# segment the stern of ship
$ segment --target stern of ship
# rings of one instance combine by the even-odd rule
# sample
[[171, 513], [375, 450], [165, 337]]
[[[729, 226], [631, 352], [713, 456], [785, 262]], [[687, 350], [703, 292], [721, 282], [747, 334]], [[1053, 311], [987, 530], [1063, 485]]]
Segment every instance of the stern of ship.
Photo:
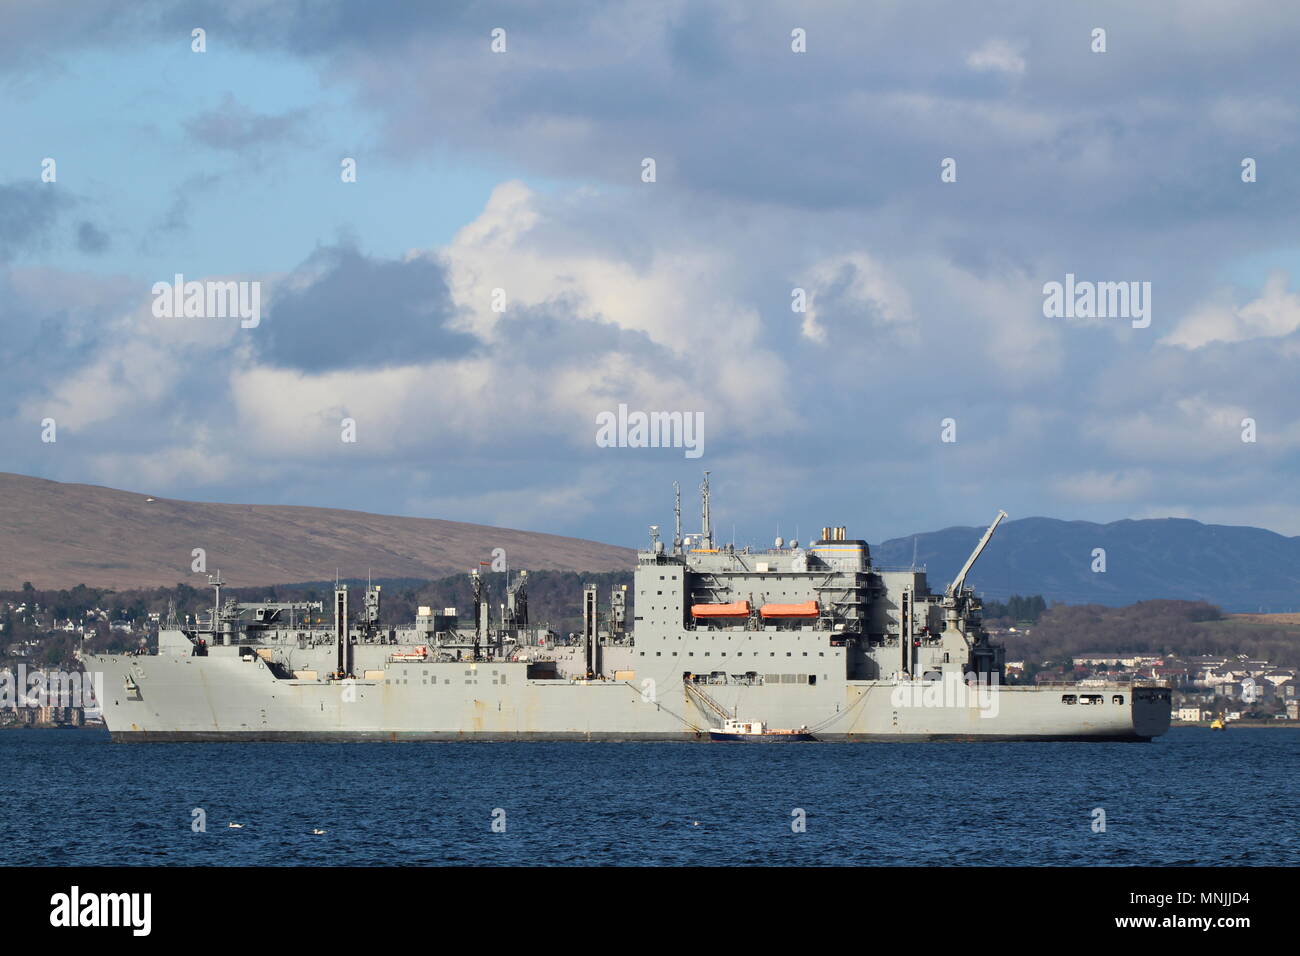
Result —
[[1133, 685], [1131, 696], [1131, 709], [1134, 731], [1138, 737], [1148, 739], [1167, 733], [1171, 723], [1172, 691], [1167, 685]]

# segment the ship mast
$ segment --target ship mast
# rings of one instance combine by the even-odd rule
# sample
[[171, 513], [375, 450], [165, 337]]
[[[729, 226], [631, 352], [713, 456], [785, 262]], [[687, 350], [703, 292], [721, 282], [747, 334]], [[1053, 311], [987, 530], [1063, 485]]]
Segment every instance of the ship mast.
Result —
[[675, 517], [675, 530], [673, 540], [673, 554], [681, 554], [682, 539], [681, 530], [681, 501], [680, 486], [678, 482], [674, 481], [675, 503], [674, 511]]
[[215, 601], [212, 613], [211, 629], [213, 636], [213, 644], [217, 642], [216, 638], [218, 633], [220, 617], [222, 609], [221, 588], [226, 584], [221, 579], [220, 570], [218, 570], [215, 576], [211, 575], [208, 576], [209, 584], [214, 588], [215, 594]]
[[703, 483], [700, 487], [702, 503], [702, 527], [703, 549], [713, 549], [710, 513], [709, 471], [705, 471]]

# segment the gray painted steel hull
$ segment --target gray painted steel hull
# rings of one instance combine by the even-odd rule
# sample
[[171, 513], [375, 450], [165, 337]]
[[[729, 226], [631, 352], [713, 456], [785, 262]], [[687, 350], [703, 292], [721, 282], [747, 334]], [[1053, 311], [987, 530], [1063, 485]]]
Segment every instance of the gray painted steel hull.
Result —
[[[86, 669], [104, 672], [103, 717], [115, 741], [347, 741], [562, 740], [593, 741], [708, 740], [709, 719], [672, 671], [630, 671], [629, 681], [529, 680], [524, 662], [390, 664], [384, 680], [282, 680], [259, 658], [208, 656], [87, 656]], [[976, 740], [1140, 740], [1159, 735], [1168, 729], [1168, 699], [1149, 689], [1120, 684], [1091, 688], [1104, 702], [1095, 706], [1066, 705], [1062, 688], [994, 687], [988, 700], [971, 700], [963, 706], [925, 705], [918, 696], [933, 683], [837, 680], [829, 672], [814, 684], [712, 685], [707, 690], [721, 706], [788, 726], [807, 726], [820, 740], [835, 741]]]

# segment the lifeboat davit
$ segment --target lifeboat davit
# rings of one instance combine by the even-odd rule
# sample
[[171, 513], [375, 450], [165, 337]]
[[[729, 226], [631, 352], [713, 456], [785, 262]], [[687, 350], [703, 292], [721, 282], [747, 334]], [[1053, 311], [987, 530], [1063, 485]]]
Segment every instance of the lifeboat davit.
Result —
[[794, 604], [780, 604], [772, 603], [763, 605], [760, 612], [763, 618], [817, 618], [819, 611], [817, 600], [811, 600], [806, 602]]
[[748, 617], [751, 610], [749, 600], [743, 600], [738, 602], [715, 604], [692, 604], [692, 616], [705, 618], [726, 617]]

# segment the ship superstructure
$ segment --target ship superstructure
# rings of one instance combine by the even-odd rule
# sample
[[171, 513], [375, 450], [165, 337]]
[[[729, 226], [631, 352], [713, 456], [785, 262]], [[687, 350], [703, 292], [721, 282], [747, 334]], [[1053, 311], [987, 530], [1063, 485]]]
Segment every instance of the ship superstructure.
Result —
[[614, 588], [603, 605], [595, 585], [583, 589], [583, 632], [566, 637], [529, 620], [526, 571], [513, 577], [495, 617], [483, 578], [472, 570], [473, 602], [467, 622], [453, 609], [420, 608], [414, 623], [388, 628], [380, 624], [380, 586], [367, 586], [357, 597], [347, 585], [335, 586], [332, 603], [222, 603], [218, 574], [214, 606], [203, 622], [163, 624], [156, 655], [87, 655], [85, 668], [104, 672], [104, 718], [115, 740], [322, 739], [457, 739], [706, 740], [729, 720], [803, 729], [820, 740], [1013, 739], [1144, 740], [1163, 733], [1170, 724], [1170, 692], [1167, 686], [1120, 683], [1043, 686], [1008, 685], [1004, 682], [1002, 649], [990, 642], [980, 622], [980, 603], [965, 580], [1004, 516], [1000, 513], [944, 593], [931, 593], [924, 569], [873, 565], [868, 544], [831, 525], [806, 547], [777, 539], [772, 549], [758, 551], [714, 542], [707, 472], [701, 495], [701, 531], [683, 536], [679, 495], [673, 538], [666, 543], [653, 525], [649, 547], [638, 554], [632, 589]]

